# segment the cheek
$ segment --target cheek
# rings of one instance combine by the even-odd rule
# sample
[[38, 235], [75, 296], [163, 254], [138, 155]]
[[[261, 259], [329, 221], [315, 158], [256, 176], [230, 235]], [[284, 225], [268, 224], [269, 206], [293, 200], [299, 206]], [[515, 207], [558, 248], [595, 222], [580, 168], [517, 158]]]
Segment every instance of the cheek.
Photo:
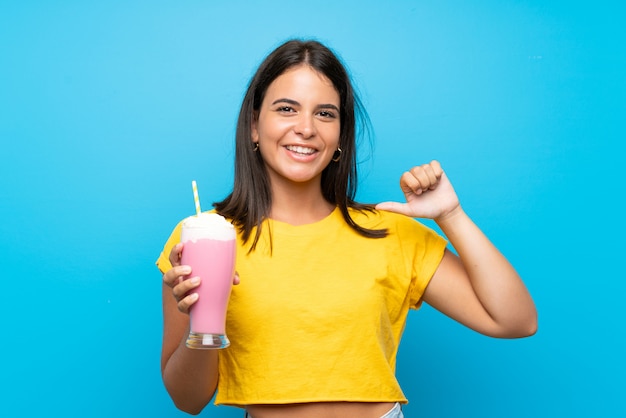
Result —
[[335, 126], [330, 126], [324, 127], [323, 132], [324, 137], [327, 141], [329, 145], [333, 145], [332, 144], [336, 145], [335, 148], [339, 145], [340, 139], [340, 129], [338, 125], [333, 125]]
[[282, 122], [284, 123], [276, 122], [275, 121], [271, 123], [264, 123], [257, 125], [256, 135], [256, 139], [260, 141], [270, 141], [277, 140], [283, 136], [291, 129], [291, 125], [288, 123]]

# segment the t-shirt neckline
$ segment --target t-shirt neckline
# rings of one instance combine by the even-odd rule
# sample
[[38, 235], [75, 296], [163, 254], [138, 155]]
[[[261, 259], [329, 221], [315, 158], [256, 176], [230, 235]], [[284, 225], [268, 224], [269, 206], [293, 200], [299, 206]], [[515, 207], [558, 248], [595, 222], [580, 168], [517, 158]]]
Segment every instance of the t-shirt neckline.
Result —
[[274, 232], [283, 233], [306, 233], [310, 231], [314, 231], [318, 232], [325, 229], [326, 225], [335, 222], [335, 219], [341, 218], [341, 212], [338, 207], [335, 207], [331, 213], [318, 221], [312, 223], [297, 225], [290, 224], [286, 222], [276, 220], [269, 218], [267, 220], [271, 230]]

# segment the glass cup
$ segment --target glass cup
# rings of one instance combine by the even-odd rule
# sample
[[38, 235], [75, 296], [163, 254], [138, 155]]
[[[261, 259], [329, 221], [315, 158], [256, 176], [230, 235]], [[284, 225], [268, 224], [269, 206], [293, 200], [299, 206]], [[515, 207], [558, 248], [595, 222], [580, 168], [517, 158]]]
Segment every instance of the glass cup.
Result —
[[190, 332], [186, 342], [187, 347], [197, 349], [219, 349], [228, 347], [230, 343], [225, 332], [225, 321], [228, 303], [231, 291], [235, 268], [236, 246], [236, 233], [233, 225], [221, 216], [215, 213], [202, 213], [184, 220], [182, 225], [181, 240], [183, 247], [181, 259], [181, 264], [188, 265], [192, 268], [192, 273], [185, 278], [200, 276], [201, 284], [191, 291], [199, 294], [198, 300], [190, 307]]

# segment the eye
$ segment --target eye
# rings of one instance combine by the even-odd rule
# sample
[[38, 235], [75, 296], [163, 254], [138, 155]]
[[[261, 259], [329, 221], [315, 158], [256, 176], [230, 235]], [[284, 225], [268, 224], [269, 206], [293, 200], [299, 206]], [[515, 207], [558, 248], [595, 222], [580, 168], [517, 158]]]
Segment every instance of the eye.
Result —
[[280, 106], [276, 108], [276, 111], [283, 113], [291, 113], [296, 111], [290, 106], [286, 106], [286, 105], [284, 106]]
[[336, 114], [332, 111], [328, 110], [322, 110], [318, 113], [321, 117], [325, 118], [332, 119], [336, 118]]

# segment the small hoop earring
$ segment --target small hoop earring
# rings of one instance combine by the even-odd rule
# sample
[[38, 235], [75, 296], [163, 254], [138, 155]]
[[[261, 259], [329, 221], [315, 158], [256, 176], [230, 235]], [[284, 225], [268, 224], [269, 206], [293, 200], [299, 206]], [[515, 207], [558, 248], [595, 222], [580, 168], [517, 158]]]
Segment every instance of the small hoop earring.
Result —
[[333, 156], [332, 161], [335, 162], [339, 162], [341, 158], [342, 152], [341, 148], [338, 147]]
[[253, 150], [253, 152], [256, 152], [259, 148], [259, 142], [255, 142], [254, 145], [255, 143]]

